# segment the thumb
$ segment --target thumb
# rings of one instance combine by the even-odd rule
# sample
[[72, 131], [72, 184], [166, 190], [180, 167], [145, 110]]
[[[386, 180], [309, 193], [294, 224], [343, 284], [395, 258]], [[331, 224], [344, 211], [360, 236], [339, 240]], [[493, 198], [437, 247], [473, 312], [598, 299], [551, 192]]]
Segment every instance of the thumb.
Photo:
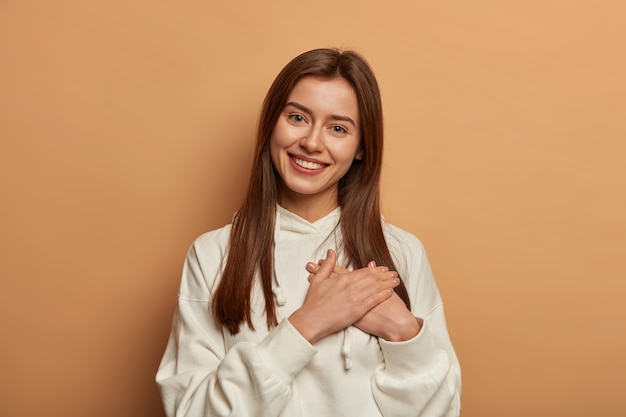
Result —
[[322, 262], [319, 269], [315, 275], [309, 279], [309, 283], [314, 283], [320, 281], [328, 279], [333, 271], [336, 264], [336, 254], [334, 250], [330, 249], [327, 252], [327, 257]]

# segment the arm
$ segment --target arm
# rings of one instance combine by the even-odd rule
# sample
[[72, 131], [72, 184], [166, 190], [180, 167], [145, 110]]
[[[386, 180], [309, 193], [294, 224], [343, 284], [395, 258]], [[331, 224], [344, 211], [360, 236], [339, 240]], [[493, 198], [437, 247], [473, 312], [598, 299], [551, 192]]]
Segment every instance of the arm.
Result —
[[443, 318], [443, 310], [439, 307], [424, 319], [421, 331], [415, 338], [404, 342], [389, 342], [379, 338], [379, 342], [385, 361], [375, 372], [372, 381], [372, 392], [385, 417], [406, 416], [423, 417], [427, 416], [448, 417], [457, 417], [460, 412], [460, 371], [456, 357], [451, 356], [447, 349], [437, 341], [437, 321]]
[[[403, 237], [409, 245], [403, 244], [396, 252], [404, 253], [401, 264], [404, 270], [403, 277], [411, 298], [413, 311], [409, 311], [396, 294], [373, 308], [353, 325], [378, 338], [385, 361], [374, 373], [372, 381], [372, 393], [385, 417], [403, 416], [458, 416], [460, 409], [460, 368], [448, 336], [442, 304], [423, 246], [413, 235]], [[309, 263], [306, 267], [311, 274], [309, 280], [313, 279], [320, 270], [321, 260], [319, 264]], [[344, 267], [336, 266], [333, 271], [334, 276], [352, 273]], [[372, 261], [367, 267], [376, 267]]]
[[[194, 245], [189, 252], [184, 266], [178, 305], [167, 347], [156, 377], [167, 417], [234, 416], [278, 416], [287, 404], [291, 393], [290, 383], [295, 376], [311, 359], [317, 351], [285, 320], [270, 332], [259, 343], [237, 342], [226, 352], [222, 330], [216, 325], [209, 311], [210, 290]], [[209, 262], [218, 267], [211, 267], [211, 274], [216, 273], [220, 264], [218, 255], [210, 262], [202, 261], [205, 270], [209, 271]]]
[[423, 323], [418, 335], [409, 340], [398, 342], [392, 342], [379, 338], [379, 343], [385, 360], [375, 372], [372, 379], [372, 392], [384, 416], [389, 417], [411, 416], [420, 417], [457, 417], [460, 412], [461, 375], [459, 364], [448, 334], [442, 302], [424, 248], [417, 238], [398, 229], [398, 239], [389, 238], [390, 251], [397, 254], [397, 264], [411, 297], [412, 314]]

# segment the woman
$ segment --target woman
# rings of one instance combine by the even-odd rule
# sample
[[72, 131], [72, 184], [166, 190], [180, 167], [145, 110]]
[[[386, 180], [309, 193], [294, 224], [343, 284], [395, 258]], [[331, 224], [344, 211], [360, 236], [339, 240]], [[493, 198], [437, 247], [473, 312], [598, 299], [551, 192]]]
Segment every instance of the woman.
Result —
[[354, 52], [319, 48], [296, 57], [281, 71], [267, 93], [260, 116], [254, 162], [247, 194], [231, 225], [200, 236], [191, 247], [184, 266], [178, 305], [168, 345], [156, 378], [168, 416], [361, 416], [458, 416], [460, 407], [460, 368], [448, 336], [442, 303], [423, 248], [417, 237], [384, 222], [380, 216], [379, 187], [383, 140], [382, 107], [376, 79], [365, 60]]

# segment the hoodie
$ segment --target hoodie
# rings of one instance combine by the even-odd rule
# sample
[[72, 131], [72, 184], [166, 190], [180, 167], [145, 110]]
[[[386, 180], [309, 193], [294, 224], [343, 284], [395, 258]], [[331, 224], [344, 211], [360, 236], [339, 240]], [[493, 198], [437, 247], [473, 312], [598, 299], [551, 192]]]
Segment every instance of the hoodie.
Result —
[[218, 326], [210, 313], [211, 296], [220, 279], [227, 253], [231, 225], [199, 236], [190, 248], [184, 265], [178, 301], [167, 346], [156, 377], [167, 416], [309, 417], [332, 416], [387, 417], [428, 416], [458, 416], [460, 409], [460, 368], [447, 331], [442, 302], [422, 244], [415, 236], [383, 221], [383, 229], [388, 246], [411, 299], [412, 313], [422, 321], [422, 329], [415, 338], [402, 342], [390, 342], [365, 333], [353, 326], [326, 337], [311, 346], [286, 319], [302, 305], [308, 290], [306, 262], [322, 259], [327, 249], [335, 249], [341, 258], [340, 208], [312, 224], [278, 205], [274, 233], [274, 294], [277, 306], [278, 326], [268, 330], [265, 319], [263, 294], [258, 284], [254, 287], [251, 299], [254, 331], [244, 323], [236, 336]]

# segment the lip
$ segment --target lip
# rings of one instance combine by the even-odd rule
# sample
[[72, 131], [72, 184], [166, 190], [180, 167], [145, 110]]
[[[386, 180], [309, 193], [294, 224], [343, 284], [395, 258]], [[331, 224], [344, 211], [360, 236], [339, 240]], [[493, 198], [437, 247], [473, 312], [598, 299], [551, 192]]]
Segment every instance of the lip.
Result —
[[[307, 175], [315, 175], [325, 170], [329, 165], [329, 164], [319, 160], [301, 155], [292, 154], [288, 154], [290, 164], [294, 170], [300, 173]], [[293, 158], [304, 161], [317, 164], [322, 165], [322, 167], [318, 169], [310, 169], [302, 167], [295, 162]]]

